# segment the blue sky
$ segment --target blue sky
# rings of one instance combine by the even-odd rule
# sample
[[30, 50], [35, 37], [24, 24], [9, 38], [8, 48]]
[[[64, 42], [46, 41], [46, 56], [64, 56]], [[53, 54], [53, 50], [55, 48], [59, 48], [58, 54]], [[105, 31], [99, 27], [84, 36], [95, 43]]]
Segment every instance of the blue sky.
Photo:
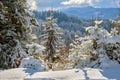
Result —
[[52, 8], [56, 10], [57, 10], [73, 7], [81, 7], [90, 6], [100, 8], [107, 8], [114, 7], [118, 7], [118, 2], [119, 4], [120, 0], [28, 0], [29, 5], [30, 3], [30, 8], [33, 10], [48, 10]]

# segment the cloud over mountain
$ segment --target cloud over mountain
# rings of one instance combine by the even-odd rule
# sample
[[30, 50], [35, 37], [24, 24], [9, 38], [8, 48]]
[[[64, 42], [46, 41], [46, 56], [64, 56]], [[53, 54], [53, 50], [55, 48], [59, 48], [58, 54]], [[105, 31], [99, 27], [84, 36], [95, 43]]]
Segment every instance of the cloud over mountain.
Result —
[[75, 4], [80, 4], [78, 5], [83, 4], [87, 4], [91, 5], [95, 3], [101, 1], [99, 0], [67, 0], [69, 1], [64, 1], [60, 4], [68, 5]]

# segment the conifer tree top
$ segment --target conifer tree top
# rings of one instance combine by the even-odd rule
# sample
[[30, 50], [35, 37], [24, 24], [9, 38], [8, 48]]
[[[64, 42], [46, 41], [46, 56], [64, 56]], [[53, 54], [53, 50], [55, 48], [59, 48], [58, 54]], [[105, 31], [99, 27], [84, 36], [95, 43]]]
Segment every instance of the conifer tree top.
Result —
[[101, 21], [96, 20], [93, 22], [95, 23], [95, 27], [99, 27], [99, 25], [104, 21], [100, 20]]

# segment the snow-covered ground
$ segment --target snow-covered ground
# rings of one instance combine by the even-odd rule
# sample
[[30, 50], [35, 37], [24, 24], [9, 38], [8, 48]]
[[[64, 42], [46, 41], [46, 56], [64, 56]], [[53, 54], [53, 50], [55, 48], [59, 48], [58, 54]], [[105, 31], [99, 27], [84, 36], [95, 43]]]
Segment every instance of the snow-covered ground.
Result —
[[103, 76], [102, 75], [98, 69], [93, 69], [89, 68], [83, 69], [75, 69], [60, 71], [54, 71], [42, 72], [38, 72], [34, 70], [22, 68], [17, 68], [15, 69], [5, 70], [1, 72], [0, 73], [0, 80], [82, 80], [80, 79], [85, 80], [92, 79], [96, 80], [97, 79], [105, 80], [108, 79]]
[[24, 80], [25, 77], [29, 75], [31, 75], [36, 72], [38, 71], [36, 71], [31, 69], [25, 68], [18, 68], [14, 69], [4, 70], [0, 72], [0, 80]]
[[30, 76], [27, 76], [25, 80], [86, 80], [93, 79], [91, 80], [95, 79], [93, 80], [101, 79], [99, 80], [104, 80], [108, 79], [101, 75], [101, 74], [98, 69], [93, 69], [87, 68], [85, 69], [75, 69], [60, 71], [52, 71], [39, 73], [39, 72], [34, 74]]
[[111, 62], [111, 64], [109, 68], [103, 69], [101, 71], [102, 75], [108, 78], [108, 79], [115, 80], [120, 80], [120, 64], [119, 64], [116, 62]]
[[112, 63], [114, 64], [110, 67], [105, 69], [95, 69], [91, 68], [77, 69], [73, 69], [61, 71], [54, 71], [42, 72], [38, 72], [35, 70], [30, 69], [26, 68], [19, 68], [6, 70], [0, 71], [0, 80], [120, 80], [120, 65], [116, 63]]

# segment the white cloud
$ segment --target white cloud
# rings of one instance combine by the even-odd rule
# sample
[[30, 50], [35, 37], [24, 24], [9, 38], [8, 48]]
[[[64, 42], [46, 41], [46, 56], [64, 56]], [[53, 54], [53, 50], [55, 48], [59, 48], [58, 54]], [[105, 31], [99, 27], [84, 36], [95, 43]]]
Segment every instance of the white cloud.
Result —
[[50, 10], [48, 9], [53, 8], [55, 10], [60, 10], [72, 7], [83, 7], [90, 6], [95, 7], [99, 8], [97, 7], [101, 8], [105, 8], [114, 7], [118, 7], [118, 2], [120, 2], [120, 0], [27, 0], [30, 7], [30, 9], [35, 10], [40, 10], [41, 11]]
[[33, 10], [37, 10], [37, 2], [35, 0], [30, 2], [29, 1], [30, 9]]
[[66, 5], [79, 4], [77, 5], [86, 4], [91, 5], [95, 2], [99, 2], [101, 0], [67, 0], [69, 1], [64, 1], [60, 4]]

